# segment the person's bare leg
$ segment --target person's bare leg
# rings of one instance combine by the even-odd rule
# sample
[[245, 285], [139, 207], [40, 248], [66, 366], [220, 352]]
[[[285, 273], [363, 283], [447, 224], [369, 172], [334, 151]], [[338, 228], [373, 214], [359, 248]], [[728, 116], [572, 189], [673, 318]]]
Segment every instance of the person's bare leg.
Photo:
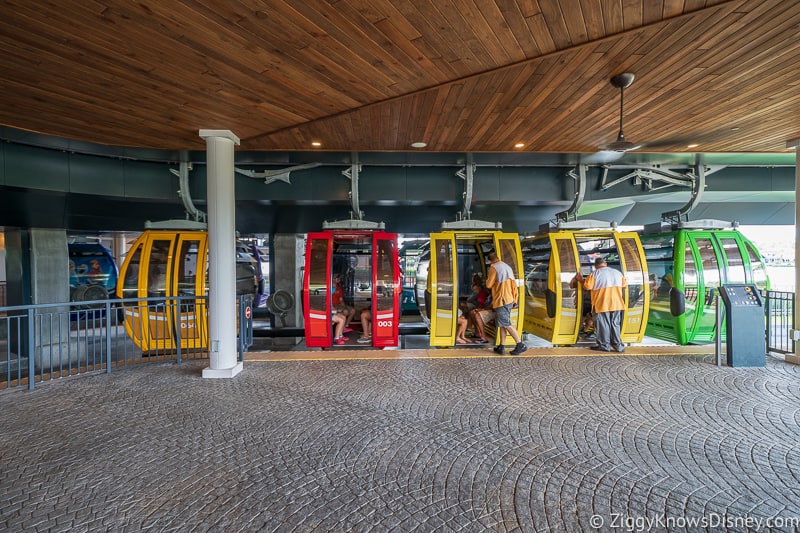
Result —
[[341, 337], [343, 334], [344, 325], [345, 321], [345, 317], [342, 313], [337, 313], [332, 320], [335, 326], [334, 339]]
[[479, 313], [475, 313], [474, 318], [475, 318], [476, 332], [481, 340], [484, 342], [488, 342], [485, 331], [485, 325], [482, 318]]
[[508, 332], [508, 333], [517, 344], [518, 344], [522, 341], [521, 340], [516, 330], [513, 326], [508, 326], [504, 328], [503, 329], [503, 337], [505, 337], [505, 333]]
[[467, 330], [470, 330], [477, 334], [478, 326], [477, 328], [475, 316], [477, 312], [477, 309], [472, 309], [466, 316], [468, 321], [467, 326]]
[[343, 329], [344, 328], [348, 328], [350, 323], [351, 323], [355, 314], [355, 308], [353, 307], [346, 307], [346, 310], [343, 317], [344, 323]]
[[362, 327], [362, 338], [367, 338], [371, 337], [371, 312], [366, 309], [362, 311], [360, 319]]
[[462, 314], [457, 320], [457, 326], [456, 343], [463, 344], [468, 342], [465, 337], [466, 328], [468, 322], [466, 318]]

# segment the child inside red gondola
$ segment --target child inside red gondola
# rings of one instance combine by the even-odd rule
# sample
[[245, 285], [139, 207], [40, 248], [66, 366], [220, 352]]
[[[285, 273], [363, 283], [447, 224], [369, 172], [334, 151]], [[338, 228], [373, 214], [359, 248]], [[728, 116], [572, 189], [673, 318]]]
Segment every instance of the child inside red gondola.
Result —
[[333, 277], [331, 300], [331, 309], [332, 323], [334, 327], [334, 337], [333, 342], [339, 345], [346, 344], [346, 339], [343, 335], [354, 331], [348, 327], [355, 313], [355, 309], [346, 305], [343, 298], [344, 290], [340, 275], [336, 274]]

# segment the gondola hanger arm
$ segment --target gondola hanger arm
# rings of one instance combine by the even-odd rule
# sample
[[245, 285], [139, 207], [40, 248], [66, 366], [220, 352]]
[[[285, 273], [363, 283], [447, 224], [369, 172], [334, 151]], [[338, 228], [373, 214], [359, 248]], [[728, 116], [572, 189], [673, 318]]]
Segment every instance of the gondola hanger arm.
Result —
[[364, 213], [360, 210], [358, 189], [359, 185], [359, 176], [361, 169], [361, 165], [358, 159], [358, 154], [354, 152], [352, 158], [350, 167], [342, 171], [342, 175], [348, 178], [351, 182], [351, 189], [349, 193], [352, 209], [351, 218], [354, 220], [363, 220]]
[[690, 200], [683, 206], [677, 210], [668, 212], [662, 213], [661, 218], [662, 222], [677, 225], [684, 221], [688, 221], [689, 213], [694, 210], [701, 201], [706, 184], [705, 179], [707, 172], [701, 158], [698, 156], [695, 166], [695, 171], [692, 175], [691, 192]]
[[[572, 205], [567, 210], [556, 213], [555, 217], [557, 222], [567, 222], [577, 220], [577, 214], [583, 202], [585, 196], [587, 180], [587, 165], [581, 164], [568, 172], [568, 176], [572, 177], [576, 181], [575, 192]], [[577, 175], [575, 171], [577, 168]]]
[[[622, 182], [633, 179], [635, 185], [644, 184], [646, 190], [651, 192], [673, 186], [692, 188], [697, 176], [696, 166], [691, 166], [680, 167], [683, 172], [657, 165], [618, 165], [611, 164], [603, 166], [604, 171], [602, 176], [600, 188], [604, 191]], [[608, 170], [631, 170], [627, 174], [607, 182]], [[721, 165], [705, 165], [704, 170], [707, 176], [726, 167]]]
[[341, 172], [341, 173], [351, 181], [351, 189], [349, 193], [352, 208], [350, 220], [329, 221], [323, 221], [323, 229], [377, 229], [381, 230], [385, 229], [384, 223], [371, 221], [364, 219], [364, 213], [360, 210], [358, 190], [359, 184], [359, 175], [361, 170], [361, 166], [357, 153], [353, 151], [350, 166]]
[[234, 168], [235, 172], [251, 178], [264, 179], [264, 184], [269, 184], [279, 180], [290, 184], [290, 172], [302, 170], [318, 167], [322, 163], [309, 163], [294, 166], [281, 169], [267, 170], [259, 172], [247, 169]]
[[463, 220], [469, 220], [471, 217], [471, 204], [473, 196], [473, 190], [474, 174], [476, 170], [476, 166], [474, 162], [474, 157], [472, 153], [467, 153], [467, 159], [464, 169], [460, 169], [454, 174], [464, 180], [464, 191], [462, 195], [463, 205], [460, 217]]
[[[604, 170], [600, 186], [602, 190], [606, 190], [618, 184], [633, 178], [635, 184], [644, 183], [647, 190], [654, 190], [653, 182], [659, 182], [666, 183], [666, 186], [675, 186], [690, 187], [693, 180], [693, 175], [691, 170], [685, 173], [677, 172], [673, 170], [656, 166], [632, 165], [603, 165]], [[608, 170], [630, 170], [630, 172], [622, 176], [611, 181], [607, 181]]]
[[183, 203], [186, 210], [187, 219], [191, 218], [196, 222], [206, 223], [207, 218], [206, 213], [196, 208], [191, 198], [188, 182], [188, 176], [193, 167], [191, 162], [182, 161], [179, 165], [179, 170], [169, 169], [171, 173], [179, 177], [179, 190], [177, 191]]

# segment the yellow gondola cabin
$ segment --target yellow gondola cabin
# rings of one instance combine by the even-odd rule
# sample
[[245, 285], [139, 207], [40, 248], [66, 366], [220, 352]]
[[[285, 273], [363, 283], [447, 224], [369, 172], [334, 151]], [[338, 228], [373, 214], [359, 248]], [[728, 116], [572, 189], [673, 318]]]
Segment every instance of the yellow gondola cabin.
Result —
[[533, 237], [522, 239], [522, 252], [525, 265], [525, 286], [526, 300], [524, 330], [557, 345], [571, 345], [578, 342], [583, 310], [587, 305], [582, 285], [571, 283], [579, 267], [585, 276], [590, 274], [594, 258], [599, 256], [605, 258], [610, 266], [619, 270], [625, 275], [628, 285], [625, 295], [626, 308], [624, 312], [621, 335], [624, 343], [641, 342], [645, 332], [650, 299], [647, 266], [638, 234], [631, 232], [621, 232], [611, 229], [583, 228], [577, 223], [567, 223], [552, 230], [548, 229]]
[[[523, 280], [522, 260], [519, 234], [500, 231], [501, 224], [470, 220], [444, 223], [441, 232], [430, 234], [430, 248], [420, 256], [417, 273], [417, 303], [423, 320], [430, 328], [430, 346], [454, 346], [456, 342], [457, 319], [459, 312], [459, 302], [472, 294], [471, 286], [474, 277], [478, 275], [485, 284], [487, 273], [486, 255], [494, 248], [497, 252], [499, 259], [511, 266], [520, 288]], [[524, 297], [524, 291], [520, 290], [518, 304], [512, 311], [511, 319], [518, 332], [522, 332]]]

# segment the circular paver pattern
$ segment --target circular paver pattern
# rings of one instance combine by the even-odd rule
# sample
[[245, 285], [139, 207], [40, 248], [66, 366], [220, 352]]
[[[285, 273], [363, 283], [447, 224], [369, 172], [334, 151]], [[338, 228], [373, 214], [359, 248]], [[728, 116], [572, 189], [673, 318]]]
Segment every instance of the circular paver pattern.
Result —
[[607, 531], [795, 531], [800, 521], [800, 368], [769, 358], [766, 368], [742, 369], [715, 366], [708, 356], [630, 357], [554, 357], [246, 363], [244, 371], [233, 379], [210, 380], [199, 377], [206, 361], [149, 365], [60, 382], [0, 396], [0, 455], [0, 529], [11, 531], [279, 531], [283, 532], [376, 531]]

